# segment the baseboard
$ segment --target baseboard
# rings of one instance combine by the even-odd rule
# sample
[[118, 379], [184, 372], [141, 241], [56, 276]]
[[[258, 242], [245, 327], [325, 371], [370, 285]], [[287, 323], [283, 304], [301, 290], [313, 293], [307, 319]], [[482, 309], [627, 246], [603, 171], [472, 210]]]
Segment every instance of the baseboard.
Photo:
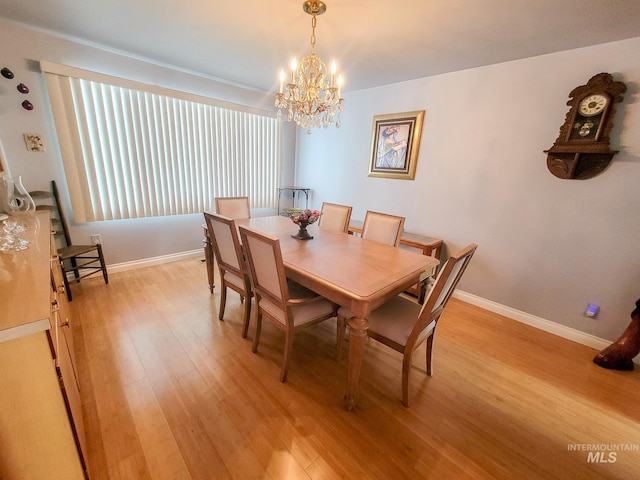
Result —
[[107, 267], [109, 274], [114, 273], [141, 268], [192, 258], [202, 257], [204, 260], [204, 253], [202, 249], [199, 249], [190, 251], [173, 254], [154, 257], [138, 260], [109, 265]]
[[[612, 342], [556, 323], [497, 303], [463, 291], [456, 290], [453, 296], [461, 300], [528, 325], [595, 349], [599, 351], [607, 347]], [[152, 266], [191, 258], [204, 257], [202, 249], [189, 251], [116, 264], [107, 266], [108, 272], [113, 273]], [[640, 364], [640, 354], [634, 358], [634, 363]]]
[[[571, 328], [497, 303], [459, 290], [456, 290], [453, 296], [461, 300], [528, 325], [595, 349], [601, 351], [613, 342]], [[633, 359], [634, 363], [640, 364], [640, 354]]]

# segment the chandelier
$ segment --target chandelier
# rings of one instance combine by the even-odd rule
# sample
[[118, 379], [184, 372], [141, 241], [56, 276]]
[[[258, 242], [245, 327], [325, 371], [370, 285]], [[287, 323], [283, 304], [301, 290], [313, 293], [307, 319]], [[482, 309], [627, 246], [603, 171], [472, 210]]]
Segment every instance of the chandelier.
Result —
[[342, 76], [338, 75], [336, 81], [336, 64], [334, 60], [330, 73], [325, 64], [315, 53], [315, 40], [316, 16], [322, 14], [327, 10], [324, 1], [310, 0], [303, 3], [303, 10], [312, 16], [311, 53], [300, 60], [299, 64], [294, 57], [291, 66], [290, 82], [285, 85], [285, 73], [283, 69], [280, 73], [280, 89], [276, 96], [275, 105], [278, 109], [278, 119], [281, 118], [282, 109], [288, 109], [287, 121], [295, 121], [297, 125], [307, 129], [307, 133], [311, 133], [311, 128], [327, 127], [335, 123], [336, 128], [340, 128], [340, 113], [343, 109], [343, 98], [341, 98]]

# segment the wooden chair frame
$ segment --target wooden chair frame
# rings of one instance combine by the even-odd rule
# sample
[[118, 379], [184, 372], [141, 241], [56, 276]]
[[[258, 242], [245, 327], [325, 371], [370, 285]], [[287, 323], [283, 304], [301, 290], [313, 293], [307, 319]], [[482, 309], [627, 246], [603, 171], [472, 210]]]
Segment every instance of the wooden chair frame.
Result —
[[[106, 265], [103, 254], [101, 243], [86, 245], [73, 244], [68, 226], [67, 219], [61, 204], [58, 189], [55, 181], [51, 181], [52, 191], [34, 191], [29, 193], [36, 203], [36, 210], [47, 210], [51, 212], [52, 218], [52, 227], [56, 236], [63, 236], [65, 246], [56, 249], [62, 266], [63, 278], [68, 300], [73, 300], [67, 273], [72, 271], [77, 283], [80, 279], [102, 272], [105, 284], [109, 283]], [[50, 202], [49, 204], [38, 204], [43, 200]]]
[[[368, 336], [403, 354], [402, 379], [402, 401], [405, 406], [409, 407], [409, 374], [411, 369], [412, 355], [416, 348], [426, 341], [426, 372], [430, 377], [433, 373], [433, 342], [437, 324], [448, 302], [477, 248], [477, 244], [471, 244], [458, 252], [450, 256], [438, 275], [423, 305], [419, 304], [400, 295], [370, 313], [368, 318], [369, 322]], [[338, 309], [337, 354], [339, 359], [345, 334], [347, 309], [342, 308]]]
[[240, 225], [239, 229], [243, 247], [248, 263], [257, 306], [256, 331], [252, 351], [257, 352], [261, 334], [262, 319], [266, 318], [285, 333], [284, 359], [282, 364], [280, 380], [285, 383], [289, 368], [294, 335], [297, 331], [336, 316], [336, 305], [324, 298], [294, 282], [287, 280], [280, 245], [279, 239], [269, 236]]
[[247, 336], [250, 320], [252, 291], [248, 271], [238, 236], [236, 224], [233, 219], [217, 214], [204, 212], [204, 216], [209, 236], [210, 236], [221, 279], [221, 291], [219, 311], [219, 320], [223, 322], [227, 296], [227, 288], [234, 290], [239, 294], [244, 305], [242, 335], [243, 339]]

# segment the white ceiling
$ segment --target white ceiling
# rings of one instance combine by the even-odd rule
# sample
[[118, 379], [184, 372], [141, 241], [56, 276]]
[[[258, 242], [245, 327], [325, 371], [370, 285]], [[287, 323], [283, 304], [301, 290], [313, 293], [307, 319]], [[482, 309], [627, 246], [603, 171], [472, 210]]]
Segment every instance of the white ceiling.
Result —
[[[335, 58], [345, 79], [345, 90], [354, 90], [634, 37], [640, 37], [640, 0], [326, 0], [327, 12], [317, 18], [316, 53], [328, 64]], [[61, 34], [68, 38], [241, 85], [267, 91], [276, 91], [280, 68], [286, 69], [294, 55], [299, 58], [310, 51], [311, 17], [302, 10], [303, 0], [0, 0], [0, 17]]]

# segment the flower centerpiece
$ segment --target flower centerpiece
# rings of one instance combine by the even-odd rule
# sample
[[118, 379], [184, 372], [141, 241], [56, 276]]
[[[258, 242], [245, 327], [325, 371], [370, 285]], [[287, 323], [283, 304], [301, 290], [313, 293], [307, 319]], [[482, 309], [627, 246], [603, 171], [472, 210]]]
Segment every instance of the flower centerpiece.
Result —
[[314, 238], [307, 231], [307, 226], [316, 222], [320, 218], [321, 212], [317, 210], [312, 210], [306, 209], [304, 210], [291, 212], [290, 217], [294, 224], [298, 225], [299, 229], [297, 233], [290, 236], [302, 240], [306, 240]]

